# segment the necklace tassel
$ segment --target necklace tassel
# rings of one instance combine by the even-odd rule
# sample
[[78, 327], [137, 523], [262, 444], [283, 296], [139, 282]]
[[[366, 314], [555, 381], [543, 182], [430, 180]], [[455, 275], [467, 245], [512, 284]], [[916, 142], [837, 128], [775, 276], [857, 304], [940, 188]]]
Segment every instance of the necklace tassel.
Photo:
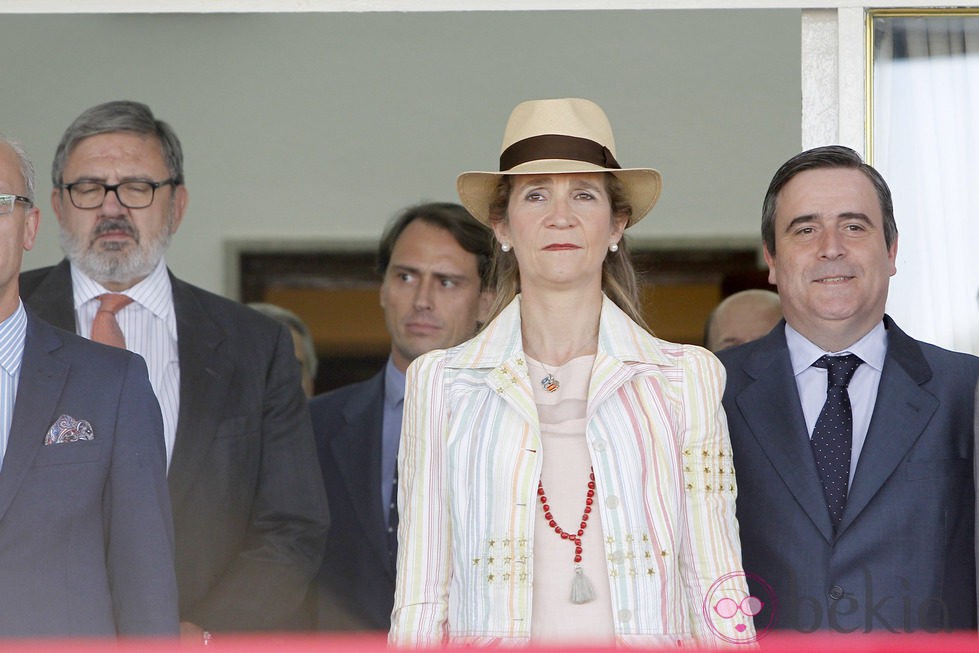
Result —
[[583, 604], [591, 601], [595, 599], [595, 591], [593, 585], [584, 574], [581, 565], [575, 566], [575, 575], [572, 583], [571, 594], [571, 602], [575, 604]]

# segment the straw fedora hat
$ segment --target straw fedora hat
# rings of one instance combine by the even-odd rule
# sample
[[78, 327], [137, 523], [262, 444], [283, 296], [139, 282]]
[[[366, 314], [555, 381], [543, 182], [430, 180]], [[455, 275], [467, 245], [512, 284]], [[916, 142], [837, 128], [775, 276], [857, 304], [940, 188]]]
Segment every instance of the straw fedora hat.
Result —
[[661, 175], [657, 170], [649, 168], [622, 168], [615, 159], [615, 145], [610, 123], [604, 111], [592, 101], [578, 98], [563, 98], [526, 101], [520, 104], [512, 111], [505, 130], [501, 151], [499, 172], [463, 172], [457, 179], [457, 190], [462, 203], [479, 221], [489, 224], [489, 206], [500, 178], [504, 175], [611, 172], [620, 180], [633, 211], [627, 226], [631, 226], [644, 217], [657, 201], [661, 188]]

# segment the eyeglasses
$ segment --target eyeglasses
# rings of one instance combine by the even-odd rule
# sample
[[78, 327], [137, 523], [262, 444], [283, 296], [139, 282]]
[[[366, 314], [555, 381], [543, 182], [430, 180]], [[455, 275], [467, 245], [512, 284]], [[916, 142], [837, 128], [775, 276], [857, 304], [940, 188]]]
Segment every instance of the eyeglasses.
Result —
[[0, 215], [7, 215], [13, 212], [16, 202], [22, 202], [29, 208], [33, 206], [33, 202], [28, 198], [23, 196], [12, 194], [0, 194]]
[[102, 206], [108, 192], [115, 192], [119, 203], [126, 208], [135, 209], [146, 208], [153, 203], [156, 189], [166, 185], [176, 185], [176, 180], [172, 178], [157, 182], [144, 180], [127, 181], [112, 185], [94, 181], [80, 181], [68, 184], [62, 184], [58, 187], [68, 191], [72, 204], [78, 209], [93, 209]]
[[728, 619], [735, 616], [739, 609], [744, 615], [753, 617], [760, 612], [764, 605], [762, 601], [756, 597], [752, 596], [747, 596], [739, 603], [733, 599], [729, 598], [722, 598], [715, 604], [714, 609], [722, 618]]

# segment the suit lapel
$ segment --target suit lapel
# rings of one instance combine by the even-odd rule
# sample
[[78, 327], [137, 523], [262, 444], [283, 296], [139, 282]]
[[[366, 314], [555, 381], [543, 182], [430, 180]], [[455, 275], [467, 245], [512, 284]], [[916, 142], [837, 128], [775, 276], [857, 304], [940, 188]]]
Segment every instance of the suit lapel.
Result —
[[52, 325], [73, 333], [77, 333], [74, 306], [73, 289], [71, 280], [70, 263], [65, 259], [47, 273], [45, 277], [24, 301], [37, 317]]
[[173, 452], [168, 475], [168, 482], [173, 506], [175, 510], [202, 469], [206, 455], [216, 434], [221, 415], [213, 409], [221, 404], [231, 372], [228, 361], [218, 355], [218, 349], [225, 335], [203, 308], [188, 286], [171, 275], [175, 313], [177, 325], [180, 378], [180, 405]]
[[378, 559], [393, 581], [394, 573], [387, 547], [386, 516], [383, 512], [380, 485], [381, 456], [384, 403], [384, 371], [367, 381], [366, 391], [358, 395], [344, 407], [342, 417], [343, 423], [329, 444], [341, 476], [354, 505], [357, 519]]
[[939, 401], [920, 386], [931, 378], [931, 369], [916, 342], [885, 317], [885, 325], [888, 331], [888, 348], [877, 394], [873, 413], [866, 438], [852, 482], [839, 532], [843, 532], [856, 518], [895, 470], [921, 435], [939, 406]]
[[792, 495], [828, 543], [833, 540], [833, 530], [813, 455], [784, 336], [784, 328], [778, 328], [760, 342], [744, 363], [744, 371], [755, 380], [736, 397], [736, 403], [751, 433]]
[[5, 513], [43, 443], [46, 432], [57, 416], [53, 414], [52, 407], [57, 405], [67, 378], [68, 365], [51, 353], [61, 346], [61, 340], [55, 331], [38, 322], [29, 314], [21, 371], [7, 446], [0, 475], [0, 521]]

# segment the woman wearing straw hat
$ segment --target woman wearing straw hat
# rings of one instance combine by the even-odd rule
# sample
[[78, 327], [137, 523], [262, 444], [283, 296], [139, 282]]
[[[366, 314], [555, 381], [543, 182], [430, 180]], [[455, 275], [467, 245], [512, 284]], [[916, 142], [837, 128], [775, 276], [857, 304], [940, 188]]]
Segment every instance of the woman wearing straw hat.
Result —
[[700, 348], [669, 343], [652, 337], [640, 314], [635, 276], [622, 235], [651, 209], [660, 192], [661, 175], [653, 169], [622, 169], [615, 159], [611, 128], [602, 108], [582, 98], [529, 101], [516, 106], [506, 127], [499, 172], [467, 172], [458, 177], [459, 196], [472, 215], [493, 228], [497, 239], [498, 296], [492, 319], [474, 339], [448, 350], [432, 352], [416, 360], [408, 372], [400, 462], [400, 546], [391, 642], [399, 645], [488, 644], [666, 645], [752, 641], [751, 615], [720, 616], [710, 604], [720, 581], [739, 603], [746, 595], [735, 515], [735, 483], [725, 417], [720, 406], [724, 378], [718, 360]]

